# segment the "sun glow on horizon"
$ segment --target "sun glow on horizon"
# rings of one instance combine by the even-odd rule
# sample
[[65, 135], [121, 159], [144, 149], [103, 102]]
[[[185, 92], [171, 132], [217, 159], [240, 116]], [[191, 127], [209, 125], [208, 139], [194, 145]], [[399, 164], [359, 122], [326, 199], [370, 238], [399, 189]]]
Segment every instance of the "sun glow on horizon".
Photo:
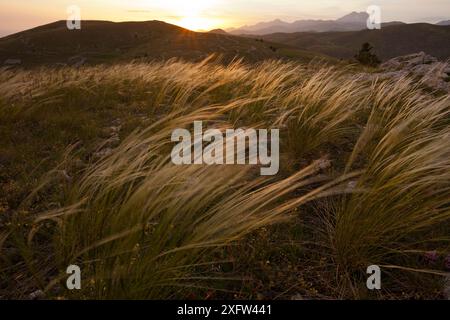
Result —
[[179, 20], [173, 22], [176, 24], [182, 27], [193, 31], [197, 31], [210, 30], [215, 28], [218, 24], [214, 21], [211, 19], [200, 17], [196, 17], [193, 16], [189, 17], [184, 17]]
[[[367, 7], [367, 0], [277, 0], [153, 0], [77, 0], [75, 4], [80, 7], [83, 20], [104, 20], [117, 22], [126, 21], [136, 21], [159, 20], [195, 31], [207, 31], [219, 28], [226, 30], [277, 19], [289, 22], [304, 19], [337, 19], [353, 11], [365, 11]], [[64, 0], [41, 0], [37, 1], [23, 0], [7, 1], [0, 1], [0, 37], [56, 21], [67, 19], [67, 5], [74, 1]], [[427, 6], [421, 5], [424, 0], [400, 0], [394, 1], [380, 0], [383, 4], [383, 21], [403, 21], [408, 23], [421, 22], [435, 23], [442, 20], [448, 20], [449, 0], [427, 0]]]
[[169, 1], [153, 0], [151, 2], [152, 6], [155, 6], [170, 13], [172, 16], [169, 22], [194, 31], [205, 30], [209, 30], [218, 27], [221, 23], [220, 19], [210, 17], [207, 13], [207, 10], [215, 7], [221, 0], [197, 0], [193, 1], [185, 0], [171, 0]]

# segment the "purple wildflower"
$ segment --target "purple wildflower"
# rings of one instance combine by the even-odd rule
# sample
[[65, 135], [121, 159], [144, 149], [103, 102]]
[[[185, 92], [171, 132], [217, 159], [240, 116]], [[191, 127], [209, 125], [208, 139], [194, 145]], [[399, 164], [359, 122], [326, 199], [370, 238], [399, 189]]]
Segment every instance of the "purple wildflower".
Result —
[[444, 261], [444, 265], [446, 270], [450, 271], [450, 255], [447, 255]]
[[430, 251], [425, 253], [424, 257], [427, 262], [431, 264], [435, 264], [436, 263], [438, 259], [438, 255], [436, 251]]

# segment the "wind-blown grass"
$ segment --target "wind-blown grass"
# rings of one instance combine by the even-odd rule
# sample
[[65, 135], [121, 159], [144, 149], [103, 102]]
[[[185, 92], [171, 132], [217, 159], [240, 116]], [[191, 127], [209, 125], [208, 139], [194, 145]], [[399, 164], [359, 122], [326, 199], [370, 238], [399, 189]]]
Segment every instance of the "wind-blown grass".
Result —
[[[332, 241], [338, 263], [342, 269], [352, 272], [356, 270], [364, 270], [364, 266], [375, 264], [391, 268], [398, 268], [413, 272], [425, 272], [434, 273], [431, 266], [421, 266], [420, 261], [427, 251], [435, 251], [444, 256], [450, 251], [448, 233], [450, 214], [449, 200], [450, 182], [450, 148], [449, 141], [450, 133], [448, 123], [450, 108], [450, 97], [436, 98], [428, 98], [421, 95], [408, 80], [404, 79], [401, 83], [383, 84], [376, 88], [374, 100], [376, 104], [373, 109], [366, 126], [347, 165], [349, 169], [360, 152], [364, 154], [364, 174], [353, 184], [364, 191], [347, 197], [340, 206], [335, 218]], [[397, 265], [404, 259], [411, 256], [415, 259], [406, 260], [410, 265]]]
[[[0, 72], [1, 131], [13, 138], [27, 134], [11, 127], [12, 121], [42, 133], [20, 143], [13, 139], [1, 148], [9, 156], [7, 171], [14, 172], [15, 149], [26, 155], [37, 154], [41, 160], [41, 150], [52, 146], [51, 161], [33, 174], [31, 182], [50, 169], [57, 159], [66, 158], [52, 173], [59, 172], [59, 178], [46, 184], [31, 184], [17, 196], [8, 196], [8, 217], [2, 224], [3, 261], [6, 277], [21, 273], [22, 287], [13, 295], [22, 297], [38, 287], [51, 296], [90, 298], [184, 298], [195, 288], [226, 280], [230, 276], [212, 270], [217, 250], [231, 243], [245, 247], [246, 236], [257, 233], [260, 228], [298, 219], [303, 223], [315, 222], [310, 232], [299, 234], [295, 243], [306, 248], [313, 242], [321, 247], [298, 268], [308, 270], [313, 259], [332, 258], [323, 275], [340, 274], [327, 278], [334, 298], [365, 298], [365, 267], [377, 263], [387, 270], [428, 271], [442, 273], [438, 266], [426, 266], [421, 259], [422, 253], [434, 249], [442, 255], [448, 254], [450, 158], [448, 96], [439, 98], [427, 93], [407, 78], [397, 81], [367, 82], [349, 69], [269, 61], [253, 67], [237, 61], [225, 66], [211, 59], [195, 64], [177, 61], [90, 67]], [[273, 178], [259, 177], [256, 167], [230, 166], [174, 166], [170, 161], [171, 133], [174, 128], [188, 128], [196, 120], [203, 120], [210, 128], [247, 127], [281, 128], [281, 173]], [[98, 160], [93, 155], [103, 131], [117, 117], [124, 124], [119, 145]], [[79, 264], [83, 271], [83, 291], [64, 292], [65, 268], [70, 264]], [[406, 276], [398, 291], [409, 291], [411, 286]], [[73, 142], [72, 159], [63, 152]], [[381, 295], [398, 296], [386, 287]], [[391, 272], [385, 286], [395, 280], [396, 274]], [[75, 159], [84, 163], [75, 167]], [[318, 206], [306, 206], [313, 200]], [[30, 167], [38, 165], [30, 160]]]

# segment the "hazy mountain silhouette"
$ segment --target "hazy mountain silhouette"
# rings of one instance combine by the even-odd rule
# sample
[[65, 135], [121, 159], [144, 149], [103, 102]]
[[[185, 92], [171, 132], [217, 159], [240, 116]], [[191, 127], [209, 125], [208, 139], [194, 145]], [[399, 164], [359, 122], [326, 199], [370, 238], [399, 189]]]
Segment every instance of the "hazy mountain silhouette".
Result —
[[450, 25], [450, 20], [443, 20], [445, 21], [441, 21], [436, 24], [442, 26], [446, 26]]
[[218, 28], [220, 29], [214, 29], [209, 31], [209, 33], [222, 34], [226, 35], [228, 34], [225, 30]]
[[347, 32], [326, 32], [322, 33], [312, 32], [290, 33], [277, 33], [258, 37], [267, 41], [271, 41], [290, 45], [305, 50], [320, 52], [324, 54], [338, 58], [352, 58], [363, 42], [368, 42], [374, 46], [374, 50], [377, 55], [384, 60], [394, 57], [423, 51], [436, 57], [442, 60], [450, 58], [450, 26], [441, 26], [423, 23], [413, 24], [394, 24], [390, 25], [385, 25], [379, 30], [366, 30]]
[[228, 31], [233, 34], [263, 35], [280, 32], [290, 33], [295, 32], [306, 32], [310, 31], [315, 32], [340, 31], [350, 31], [361, 30], [367, 28], [367, 24], [366, 23], [369, 16], [366, 12], [353, 12], [336, 20], [300, 20], [290, 23], [278, 19], [268, 22], [263, 22], [250, 26], [244, 26], [240, 28]]
[[369, 16], [367, 13], [363, 12], [353, 12], [351, 13], [346, 15], [336, 20], [336, 22], [347, 23], [356, 23], [365, 24]]

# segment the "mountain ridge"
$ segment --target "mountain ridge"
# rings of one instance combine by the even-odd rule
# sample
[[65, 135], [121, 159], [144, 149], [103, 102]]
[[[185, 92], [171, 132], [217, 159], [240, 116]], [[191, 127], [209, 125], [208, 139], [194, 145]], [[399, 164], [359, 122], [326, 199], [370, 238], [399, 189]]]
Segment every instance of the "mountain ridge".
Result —
[[[370, 16], [365, 12], [360, 12], [354, 11], [335, 20], [313, 19], [306, 19], [289, 22], [284, 21], [279, 18], [271, 21], [259, 22], [253, 25], [247, 25], [237, 28], [232, 28], [225, 30], [230, 34], [247, 36], [263, 35], [267, 35], [275, 33], [286, 33], [309, 32], [336, 32], [359, 31], [367, 29], [367, 20]], [[381, 23], [382, 27], [403, 24], [409, 24], [401, 21], [388, 21]], [[445, 20], [437, 23], [435, 25], [443, 26], [450, 25], [450, 20]]]
[[342, 32], [325, 32], [321, 33], [315, 32], [281, 33], [259, 36], [257, 37], [265, 40], [284, 44], [294, 46], [303, 50], [308, 50], [325, 54], [336, 58], [345, 59], [353, 58], [355, 54], [360, 48], [362, 43], [369, 42], [374, 48], [374, 52], [383, 60], [423, 51], [442, 60], [450, 59], [450, 26], [441, 26], [423, 23], [417, 24], [395, 24], [383, 27], [379, 30], [366, 30]]
[[355, 11], [335, 20], [311, 19], [297, 20], [291, 23], [283, 21], [280, 19], [276, 19], [272, 21], [264, 22], [260, 22], [254, 25], [241, 27], [236, 29], [228, 30], [229, 33], [237, 35], [241, 34], [244, 35], [262, 35], [279, 32], [285, 32], [289, 33], [293, 32], [312, 31], [320, 32], [333, 31], [347, 31], [360, 30], [366, 28], [367, 26], [366, 22], [369, 16], [366, 12], [355, 12]]

